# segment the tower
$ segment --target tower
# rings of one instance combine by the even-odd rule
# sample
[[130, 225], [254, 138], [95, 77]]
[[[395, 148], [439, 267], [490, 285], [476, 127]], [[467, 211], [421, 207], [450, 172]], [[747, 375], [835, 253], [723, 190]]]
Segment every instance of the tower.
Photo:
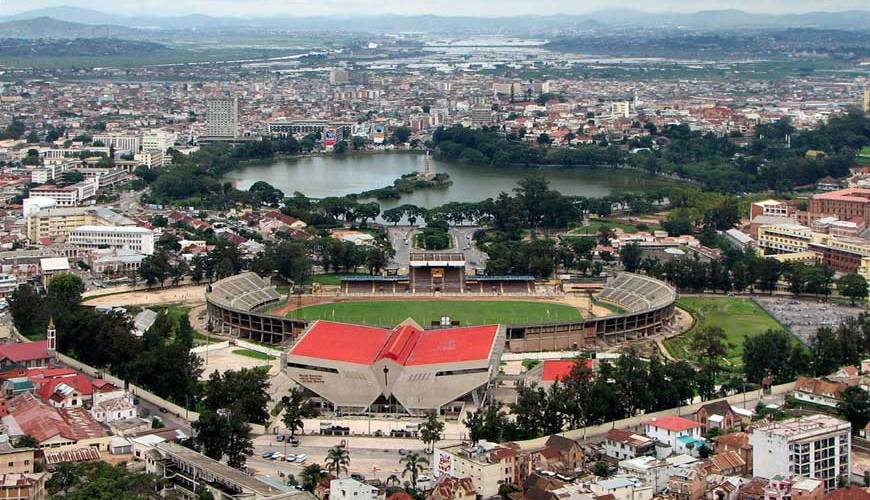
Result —
[[56, 352], [56, 329], [52, 318], [51, 317], [47, 326], [46, 334], [47, 338], [47, 350], [50, 354]]

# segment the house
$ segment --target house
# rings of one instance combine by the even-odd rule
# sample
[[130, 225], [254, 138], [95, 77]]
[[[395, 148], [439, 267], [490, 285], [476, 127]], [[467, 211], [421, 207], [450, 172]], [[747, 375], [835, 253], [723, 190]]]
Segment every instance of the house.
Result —
[[824, 500], [870, 500], [870, 494], [865, 489], [854, 486], [850, 486], [848, 487], [836, 489], [824, 496]]
[[815, 479], [807, 478], [796, 478], [792, 485], [791, 496], [792, 500], [822, 500], [825, 496], [824, 482]]
[[721, 451], [709, 457], [704, 465], [708, 473], [730, 476], [731, 475], [743, 475], [748, 472], [747, 465], [739, 453], [732, 451]]
[[614, 476], [614, 477], [597, 481], [589, 484], [589, 489], [598, 497], [606, 495], [611, 495], [614, 500], [648, 500], [653, 498], [653, 486], [645, 484], [639, 479], [628, 476]]
[[617, 473], [621, 475], [635, 477], [642, 480], [645, 484], [652, 485], [655, 494], [659, 494], [667, 488], [670, 475], [670, 468], [666, 462], [649, 456], [644, 456], [623, 460], [618, 463], [618, 468]]
[[756, 477], [741, 487], [738, 496], [738, 500], [787, 500], [791, 492], [791, 481], [786, 480], [779, 478], [770, 480]]
[[475, 500], [476, 494], [472, 480], [469, 478], [455, 478], [448, 476], [441, 476], [429, 496], [429, 500]]
[[14, 343], [4, 344], [0, 345], [0, 370], [4, 371], [17, 367], [29, 368], [48, 367], [54, 358], [54, 352], [49, 350], [49, 340], [43, 340], [34, 342]]
[[717, 429], [726, 432], [732, 429], [740, 427], [742, 423], [741, 415], [734, 411], [729, 403], [725, 400], [721, 400], [706, 403], [697, 410], [693, 416], [694, 420], [702, 425], [701, 430], [702, 434], [707, 434], [710, 430]]
[[842, 399], [842, 394], [848, 386], [844, 383], [832, 382], [822, 379], [807, 377], [799, 377], [795, 383], [793, 397], [799, 401], [821, 405], [836, 408]]
[[8, 401], [9, 414], [2, 418], [2, 423], [8, 430], [10, 438], [16, 439], [29, 434], [39, 443], [37, 448], [68, 448], [86, 446], [92, 446], [98, 449], [107, 449], [110, 439], [105, 429], [82, 408], [57, 408], [49, 405], [30, 393], [24, 393]]
[[124, 396], [101, 401], [94, 404], [90, 411], [95, 420], [104, 424], [108, 424], [115, 421], [133, 418], [137, 415], [137, 409], [128, 396]]
[[714, 440], [716, 444], [715, 448], [719, 453], [728, 451], [738, 453], [746, 465], [748, 471], [752, 469], [752, 447], [749, 441], [749, 434], [745, 432], [736, 432], [734, 433], [717, 436]]
[[0, 498], [7, 499], [42, 499], [46, 498], [45, 484], [48, 474], [44, 472], [38, 473], [13, 473], [0, 475]]
[[581, 446], [577, 441], [557, 435], [553, 435], [548, 438], [545, 444], [546, 448], [555, 450], [559, 460], [564, 466], [566, 472], [572, 472], [583, 466], [583, 452]]
[[701, 423], [678, 416], [662, 416], [644, 422], [645, 434], [652, 439], [664, 444], [677, 454], [687, 454], [697, 457], [698, 449], [706, 443], [700, 434]]
[[605, 454], [609, 457], [617, 460], [634, 458], [641, 456], [649, 456], [655, 454], [655, 447], [654, 442], [650, 438], [620, 429], [610, 429], [607, 434], [603, 445]]
[[740, 487], [747, 481], [743, 478], [735, 476], [724, 476], [711, 474], [706, 476], [705, 480], [707, 484], [706, 498], [710, 500], [738, 500]]
[[379, 500], [382, 496], [377, 488], [349, 477], [345, 478], [332, 479], [330, 482], [329, 496], [330, 500]]
[[700, 467], [681, 467], [673, 470], [669, 479], [668, 484], [669, 498], [679, 500], [700, 500], [704, 495], [707, 485], [703, 471]]

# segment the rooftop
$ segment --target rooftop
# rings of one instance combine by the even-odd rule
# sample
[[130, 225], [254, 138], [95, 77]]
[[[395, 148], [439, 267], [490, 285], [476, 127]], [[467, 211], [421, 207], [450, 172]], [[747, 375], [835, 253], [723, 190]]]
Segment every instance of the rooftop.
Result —
[[499, 327], [495, 325], [425, 330], [410, 324], [404, 324], [392, 330], [381, 328], [319, 320], [315, 322], [288, 354], [359, 364], [372, 364], [381, 359], [388, 359], [405, 366], [471, 361], [489, 358]]
[[688, 430], [694, 428], [701, 427], [701, 423], [678, 416], [662, 416], [644, 422], [645, 425], [651, 426], [668, 430], [674, 432], [679, 432]]

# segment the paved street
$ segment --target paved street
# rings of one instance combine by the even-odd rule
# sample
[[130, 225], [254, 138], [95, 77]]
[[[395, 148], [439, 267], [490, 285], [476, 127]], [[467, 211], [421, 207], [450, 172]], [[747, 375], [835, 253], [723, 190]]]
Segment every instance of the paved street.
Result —
[[[480, 227], [466, 226], [460, 227], [450, 227], [449, 232], [453, 242], [453, 246], [444, 252], [461, 252], [466, 256], [467, 270], [484, 269], [486, 260], [486, 254], [478, 249], [472, 242], [474, 232]], [[396, 252], [392, 265], [402, 270], [407, 270], [410, 252], [412, 251], [413, 235], [418, 228], [410, 226], [387, 227], [388, 238]]]

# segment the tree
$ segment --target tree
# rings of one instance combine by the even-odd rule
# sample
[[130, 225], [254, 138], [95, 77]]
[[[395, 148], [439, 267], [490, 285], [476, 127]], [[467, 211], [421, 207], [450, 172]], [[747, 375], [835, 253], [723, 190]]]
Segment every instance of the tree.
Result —
[[440, 421], [435, 412], [431, 412], [427, 416], [426, 420], [421, 425], [419, 429], [420, 439], [426, 446], [428, 451], [433, 451], [436, 443], [441, 440], [445, 426], [444, 422]]
[[49, 492], [54, 494], [61, 493], [66, 496], [70, 489], [74, 487], [80, 482], [81, 478], [77, 469], [77, 464], [70, 462], [60, 462], [57, 466], [54, 472], [46, 483], [46, 487]]
[[44, 334], [49, 319], [43, 299], [30, 284], [22, 284], [12, 292], [8, 299], [10, 312], [12, 316], [15, 327], [21, 334], [29, 338], [37, 338]]
[[325, 461], [326, 470], [333, 473], [337, 477], [341, 476], [342, 471], [347, 472], [347, 469], [350, 463], [350, 459], [348, 451], [345, 447], [335, 446], [328, 450]]
[[81, 279], [76, 275], [69, 273], [61, 273], [52, 277], [47, 288], [47, 296], [52, 305], [66, 310], [78, 306], [81, 302], [81, 295], [84, 291], [85, 287]]
[[419, 475], [429, 463], [427, 459], [416, 453], [411, 452], [400, 459], [400, 464], [404, 464], [404, 468], [402, 474], [403, 478], [406, 474], [411, 476], [411, 484], [414, 489], [416, 489]]
[[333, 153], [336, 154], [340, 154], [338, 155], [344, 154], [348, 151], [349, 147], [347, 141], [342, 140], [335, 144], [333, 148]]
[[691, 348], [701, 359], [702, 368], [699, 380], [699, 391], [703, 399], [709, 399], [713, 394], [715, 386], [715, 380], [720, 368], [719, 362], [719, 358], [727, 352], [727, 347], [726, 342], [727, 336], [722, 328], [715, 326], [708, 326], [697, 330], [691, 341]]
[[773, 375], [776, 383], [783, 383], [793, 380], [800, 372], [801, 367], [794, 365], [796, 359], [793, 353], [793, 348], [805, 349], [793, 342], [791, 335], [781, 330], [769, 330], [761, 335], [750, 336], [745, 339], [743, 345], [743, 353], [744, 371], [747, 381], [756, 384], [761, 383], [762, 379], [769, 374]]
[[837, 288], [841, 296], [849, 297], [851, 305], [855, 305], [856, 299], [866, 299], [868, 296], [868, 284], [865, 278], [858, 274], [852, 274], [844, 275], [837, 283]]
[[396, 128], [393, 132], [390, 138], [390, 142], [395, 145], [407, 143], [409, 141], [411, 134], [411, 129], [405, 126], [401, 126]]
[[219, 460], [226, 454], [227, 462], [231, 467], [240, 468], [244, 465], [247, 458], [253, 451], [253, 444], [250, 438], [250, 428], [242, 418], [242, 412], [233, 408], [226, 410], [215, 411], [208, 409], [200, 413], [200, 418], [191, 425], [196, 432], [195, 442], [202, 453], [211, 458]]
[[857, 433], [865, 428], [870, 420], [870, 394], [863, 389], [857, 386], [850, 386], [843, 391], [842, 400], [837, 407], [838, 410], [852, 425], [853, 432]]
[[635, 272], [640, 266], [642, 259], [642, 251], [639, 245], [635, 243], [632, 243], [625, 246], [620, 249], [620, 259], [626, 271], [631, 272]]
[[282, 399], [272, 412], [276, 415], [283, 411], [282, 421], [286, 429], [290, 431], [291, 436], [294, 436], [296, 431], [304, 428], [304, 418], [313, 418], [319, 415], [319, 412], [304, 394], [304, 391], [298, 387], [294, 387], [287, 396], [282, 397]]
[[19, 438], [14, 442], [14, 448], [35, 448], [39, 446], [39, 442], [32, 436], [27, 433]]
[[364, 137], [358, 136], [354, 136], [352, 139], [352, 146], [353, 150], [357, 151], [361, 150], [365, 148], [366, 141]]
[[606, 461], [600, 460], [595, 463], [594, 470], [596, 476], [601, 477], [607, 477], [609, 474], [609, 467]]
[[319, 464], [314, 463], [305, 467], [300, 474], [303, 489], [312, 493], [313, 493], [319, 482], [329, 477], [328, 474]]
[[267, 407], [270, 397], [268, 391], [270, 384], [267, 370], [260, 368], [243, 368], [239, 370], [227, 370], [222, 373], [216, 370], [211, 374], [202, 389], [201, 403], [205, 408], [215, 411], [220, 411], [232, 407], [243, 421], [259, 424], [264, 424], [269, 418]]

